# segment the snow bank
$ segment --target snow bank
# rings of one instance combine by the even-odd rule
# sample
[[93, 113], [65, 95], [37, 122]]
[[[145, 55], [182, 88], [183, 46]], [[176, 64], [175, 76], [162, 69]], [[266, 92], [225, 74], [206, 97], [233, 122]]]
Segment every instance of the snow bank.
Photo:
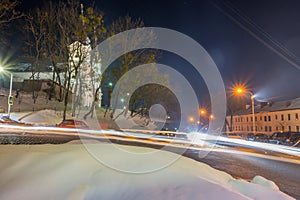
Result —
[[25, 113], [16, 113], [12, 114], [12, 118], [18, 121], [20, 121], [26, 123], [31, 123], [39, 125], [55, 125], [61, 122], [62, 120], [62, 118], [57, 115], [54, 110], [40, 110], [40, 111]]
[[[262, 177], [257, 177], [253, 179], [252, 183], [241, 180], [237, 180], [224, 172], [216, 170], [205, 164], [183, 157], [181, 157], [171, 165], [151, 173], [138, 174], [124, 173], [111, 169], [93, 158], [81, 144], [65, 144], [61, 145], [20, 145], [12, 146], [6, 145], [0, 146], [0, 199], [73, 199], [132, 199], [162, 199], [166, 200], [185, 199], [230, 199], [234, 200], [247, 199], [270, 199], [274, 200], [279, 199], [293, 199], [281, 192], [270, 182]], [[146, 148], [116, 145], [124, 150], [139, 152], [152, 151], [154, 150]], [[153, 159], [147, 161], [149, 164], [175, 155], [169, 152], [161, 151], [161, 155]], [[120, 158], [116, 152], [111, 152], [108, 156], [114, 157], [117, 163], [121, 165], [127, 165], [123, 158]], [[110, 144], [90, 144], [100, 152], [104, 153]], [[139, 160], [135, 160], [136, 163], [129, 163], [137, 167], [141, 164]]]
[[272, 181], [268, 180], [261, 176], [256, 176], [252, 179], [251, 183], [257, 184], [267, 187], [277, 190], [279, 190], [278, 186]]

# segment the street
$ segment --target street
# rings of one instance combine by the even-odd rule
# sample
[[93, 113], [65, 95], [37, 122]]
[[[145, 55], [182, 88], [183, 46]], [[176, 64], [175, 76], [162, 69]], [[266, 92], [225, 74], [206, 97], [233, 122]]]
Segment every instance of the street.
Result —
[[254, 176], [259, 175], [271, 180], [277, 184], [282, 191], [292, 196], [297, 199], [300, 199], [300, 192], [299, 188], [300, 182], [300, 168], [299, 164], [278, 161], [255, 156], [243, 155], [232, 153], [228, 153], [216, 152], [212, 151], [204, 158], [198, 158], [198, 152], [193, 150], [188, 150], [184, 155], [188, 157], [205, 163], [215, 168], [226, 172], [230, 174], [234, 177], [243, 179], [247, 180], [251, 180]]

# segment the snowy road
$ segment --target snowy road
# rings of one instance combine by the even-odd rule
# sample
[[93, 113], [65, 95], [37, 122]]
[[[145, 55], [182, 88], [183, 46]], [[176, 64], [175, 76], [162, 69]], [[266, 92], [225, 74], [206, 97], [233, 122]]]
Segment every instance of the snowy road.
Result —
[[204, 158], [198, 158], [198, 152], [194, 150], [189, 150], [185, 153], [185, 157], [186, 156], [205, 163], [215, 168], [226, 172], [230, 174], [235, 177], [244, 179], [248, 180], [252, 179], [256, 175], [260, 175], [266, 178], [275, 182], [279, 187], [282, 191], [292, 196], [297, 199], [300, 199], [300, 165], [295, 163], [285, 162], [278, 160], [267, 159], [263, 157], [259, 157], [254, 155], [247, 155], [243, 154], [218, 151], [212, 151]]

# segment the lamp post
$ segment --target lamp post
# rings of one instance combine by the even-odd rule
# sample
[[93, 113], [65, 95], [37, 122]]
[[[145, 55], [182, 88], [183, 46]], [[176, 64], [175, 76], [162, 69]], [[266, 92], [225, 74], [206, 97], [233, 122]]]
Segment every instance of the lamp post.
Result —
[[242, 87], [236, 87], [235, 89], [235, 93], [240, 95], [243, 94], [247, 93], [249, 94], [251, 99], [252, 115], [252, 129], [254, 133], [256, 132], [255, 115], [255, 109], [254, 105], [255, 95], [254, 96], [253, 92], [247, 90]]
[[13, 75], [14, 74], [10, 73], [10, 88], [8, 100], [8, 118], [10, 118], [10, 115], [11, 105], [13, 105], [13, 101], [12, 90], [12, 85]]
[[256, 128], [254, 127], [256, 127], [255, 122], [255, 114], [254, 99], [254, 94], [251, 92], [248, 93], [252, 96], [250, 97], [251, 99], [252, 113], [252, 120], [253, 132], [255, 133], [256, 132]]
[[[10, 73], [10, 87], [8, 99], [8, 118], [10, 118], [11, 105], [13, 105], [13, 100], [12, 91], [12, 87], [13, 75], [14, 74]], [[4, 71], [4, 68], [0, 66], [0, 72]]]
[[201, 115], [205, 115], [206, 113], [207, 112], [203, 109], [199, 109], [199, 125], [198, 123], [199, 127], [198, 126], [200, 132], [201, 126]]

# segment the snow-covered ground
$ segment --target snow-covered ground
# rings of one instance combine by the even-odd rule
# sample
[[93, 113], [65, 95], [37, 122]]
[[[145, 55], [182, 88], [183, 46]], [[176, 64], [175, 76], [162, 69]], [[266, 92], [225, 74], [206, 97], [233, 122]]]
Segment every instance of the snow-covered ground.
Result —
[[[167, 199], [272, 199], [292, 199], [278, 189], [275, 183], [257, 175], [251, 182], [235, 179], [224, 172], [216, 170], [202, 163], [164, 151], [160, 151], [150, 159], [138, 160], [128, 159], [117, 151], [109, 151], [112, 145], [127, 152], [134, 152], [134, 154], [149, 153], [154, 149], [108, 144], [101, 144], [97, 142], [87, 145], [94, 150], [113, 160], [114, 169], [110, 168], [108, 164], [103, 161], [95, 159], [80, 142], [74, 141], [68, 144], [52, 145], [0, 145], [0, 199]], [[44, 110], [32, 113], [20, 113], [11, 115], [15, 120], [42, 125], [55, 125], [62, 119], [51, 110]], [[140, 172], [139, 168], [170, 159], [176, 156], [173, 163], [148, 173], [126, 173], [118, 171], [118, 167], [133, 172]], [[200, 144], [211, 138], [197, 132], [196, 137], [192, 133], [189, 137], [191, 141]], [[40, 127], [22, 127], [26, 129], [37, 129]], [[46, 133], [48, 127], [44, 127]], [[117, 134], [129, 134], [119, 132]]]
[[58, 124], [62, 121], [62, 117], [58, 116], [56, 112], [53, 110], [45, 109], [47, 110], [42, 110], [33, 112], [29, 112], [23, 113], [24, 112], [18, 113], [19, 112], [13, 113], [11, 113], [11, 118], [14, 120], [19, 121], [23, 123], [29, 123], [37, 125], [43, 125], [52, 126]]
[[[293, 199], [281, 192], [274, 183], [263, 178], [264, 177], [257, 176], [250, 182], [235, 179], [228, 174], [214, 169], [207, 165], [184, 157], [181, 157], [172, 164], [154, 172], [138, 174], [130, 173], [124, 173], [108, 167], [91, 156], [82, 145], [72, 143], [68, 144], [56, 145], [14, 145], [10, 146], [6, 145], [0, 146], [0, 199], [106, 199], [163, 199], [167, 200], [182, 199], [270, 199]], [[139, 170], [141, 160], [136, 160], [135, 163], [127, 163], [127, 157], [122, 157], [116, 152], [107, 152], [108, 144], [90, 144], [94, 149], [115, 159], [116, 164], [122, 167], [132, 166], [131, 171]], [[167, 159], [175, 155], [173, 153], [160, 151], [160, 155], [142, 163], [145, 165]], [[153, 149], [116, 145], [120, 148], [126, 151], [137, 153], [153, 152]]]

